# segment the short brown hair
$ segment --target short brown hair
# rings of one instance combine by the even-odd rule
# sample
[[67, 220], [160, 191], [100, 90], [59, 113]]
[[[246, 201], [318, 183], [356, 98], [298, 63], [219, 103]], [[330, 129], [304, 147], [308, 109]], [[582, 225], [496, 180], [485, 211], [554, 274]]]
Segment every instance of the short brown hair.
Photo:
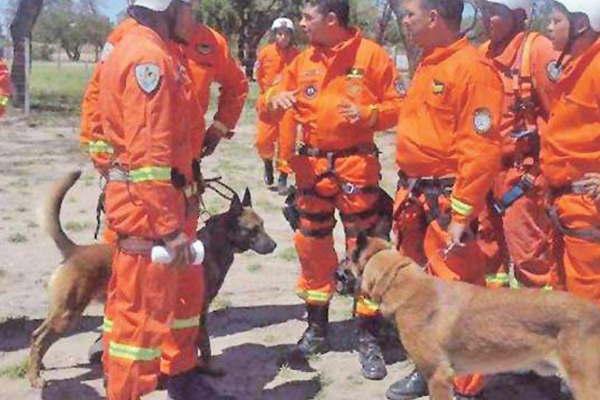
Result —
[[451, 26], [459, 30], [462, 22], [462, 16], [464, 9], [464, 0], [421, 0], [421, 5], [426, 8], [430, 10], [436, 10], [443, 19]]
[[348, 27], [350, 22], [350, 5], [348, 0], [308, 0], [306, 3], [312, 6], [316, 6], [320, 14], [324, 15], [324, 16], [331, 12], [335, 14], [341, 26]]

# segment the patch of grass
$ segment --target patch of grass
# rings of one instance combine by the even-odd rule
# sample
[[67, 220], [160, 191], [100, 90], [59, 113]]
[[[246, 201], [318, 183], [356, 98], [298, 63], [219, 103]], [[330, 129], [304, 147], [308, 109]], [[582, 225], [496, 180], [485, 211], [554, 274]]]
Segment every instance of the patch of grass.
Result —
[[11, 243], [24, 243], [28, 241], [28, 238], [24, 235], [20, 233], [13, 233], [15, 234], [11, 234], [8, 238], [8, 241]]
[[9, 215], [5, 215], [7, 216], [3, 216], [2, 219], [4, 221], [11, 221], [13, 218]]
[[271, 334], [266, 334], [268, 335], [265, 335], [264, 339], [263, 339], [265, 343], [269, 343], [267, 344], [274, 343], [277, 339], [277, 337], [275, 335]]
[[279, 377], [285, 380], [287, 380], [291, 378], [293, 374], [293, 372], [291, 368], [288, 363], [283, 363], [279, 369], [278, 374]]
[[279, 257], [280, 258], [286, 261], [293, 261], [297, 260], [297, 254], [295, 248], [291, 247], [289, 247], [280, 252]]
[[75, 203], [79, 200], [75, 197], [69, 197], [67, 200], [67, 202], [71, 203]]
[[26, 376], [28, 365], [28, 359], [23, 359], [20, 363], [13, 365], [8, 366], [0, 369], [0, 377], [12, 379], [22, 379]]
[[28, 208], [24, 206], [20, 206], [16, 208], [16, 211], [20, 213], [24, 213], [28, 211]]
[[8, 184], [8, 186], [18, 188], [25, 188], [29, 187], [29, 183], [27, 179], [21, 178], [19, 180], [13, 181]]
[[31, 98], [32, 108], [47, 111], [78, 112], [87, 81], [91, 75], [93, 68], [92, 64], [64, 62], [60, 66], [55, 62], [47, 62], [37, 61], [32, 64], [31, 83]]
[[80, 232], [85, 230], [91, 228], [91, 224], [88, 222], [70, 221], [65, 224], [65, 229], [69, 231], [76, 232]]
[[6, 277], [8, 273], [4, 268], [0, 268], [0, 279], [2, 279]]
[[26, 226], [29, 228], [38, 228], [39, 226], [39, 224], [33, 221], [28, 221]]
[[259, 271], [262, 267], [262, 265], [257, 263], [254, 263], [247, 266], [247, 270], [252, 273]]
[[228, 297], [222, 296], [217, 296], [213, 301], [210, 306], [211, 310], [215, 311], [223, 309], [226, 309], [232, 306], [232, 302]]
[[89, 174], [85, 174], [81, 179], [84, 184], [84, 185], [88, 187], [93, 185], [96, 181], [96, 176]]

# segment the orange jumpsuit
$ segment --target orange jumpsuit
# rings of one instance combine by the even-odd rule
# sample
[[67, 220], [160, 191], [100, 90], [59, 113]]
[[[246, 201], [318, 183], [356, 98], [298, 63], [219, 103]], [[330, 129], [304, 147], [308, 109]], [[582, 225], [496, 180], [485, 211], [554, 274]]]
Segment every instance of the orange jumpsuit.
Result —
[[[548, 125], [542, 136], [541, 149], [541, 165], [542, 171], [555, 194], [553, 204], [557, 211], [558, 217], [563, 228], [579, 230], [596, 229], [597, 235], [600, 230], [600, 208], [588, 196], [570, 193], [569, 186], [587, 173], [600, 171], [600, 70], [600, 40], [598, 40], [581, 55], [567, 63], [557, 83], [557, 91], [560, 96], [559, 100], [553, 104]], [[576, 237], [566, 231], [562, 236], [564, 247], [562, 258], [567, 290], [577, 295], [591, 300], [600, 306], [600, 241]]]
[[[286, 113], [281, 120], [274, 122], [259, 118], [258, 120], [256, 146], [259, 155], [262, 159], [273, 160], [275, 153], [275, 144], [277, 141], [278, 155], [277, 167], [281, 173], [290, 174], [289, 162], [295, 150], [296, 140], [296, 128], [297, 126], [292, 113]], [[283, 70], [300, 52], [296, 47], [291, 45], [287, 49], [282, 49], [274, 43], [266, 46], [261, 49], [258, 55], [256, 67], [256, 77], [259, 87], [261, 96], [265, 95], [267, 91], [281, 80], [281, 74]]]
[[[490, 209], [480, 215], [479, 242], [488, 257], [486, 283], [491, 287], [501, 286], [550, 288], [557, 287], [559, 282], [558, 266], [554, 255], [555, 241], [554, 229], [545, 209], [546, 184], [539, 172], [538, 151], [536, 140], [528, 139], [517, 140], [513, 135], [525, 132], [542, 134], [547, 117], [554, 84], [548, 79], [547, 65], [557, 58], [551, 42], [541, 34], [520, 32], [497, 54], [492, 53], [489, 40], [480, 47], [481, 53], [491, 60], [501, 73], [505, 94], [504, 111], [501, 123], [501, 132], [503, 139], [502, 170], [495, 180], [493, 195], [495, 199], [500, 199], [526, 176], [532, 180], [534, 185], [525, 195], [508, 207], [502, 216]], [[508, 266], [512, 262], [515, 276], [508, 274]]]
[[[503, 96], [502, 83], [496, 71], [464, 38], [445, 48], [438, 48], [424, 56], [416, 71], [398, 115], [396, 163], [406, 182], [415, 178], [427, 179], [433, 187], [443, 181], [452, 183], [427, 201], [428, 190], [424, 185], [422, 194], [413, 196], [415, 185], [399, 185], [395, 207], [395, 230], [398, 234], [399, 246], [407, 255], [426, 265], [429, 273], [447, 280], [459, 280], [481, 285], [485, 283], [484, 257], [475, 241], [466, 241], [465, 247], [455, 249], [447, 255], [442, 254], [449, 240], [441, 217], [428, 223], [425, 218], [437, 207], [444, 216], [450, 213], [452, 220], [467, 224], [476, 219], [478, 214], [485, 208], [486, 196], [500, 167], [501, 152], [499, 122], [502, 114]], [[477, 394], [484, 384], [481, 376], [456, 379], [456, 391], [465, 395]]]
[[6, 106], [8, 105], [9, 97], [11, 93], [10, 86], [10, 76], [6, 65], [0, 58], [0, 117], [4, 116]]
[[[291, 159], [290, 165], [295, 174], [298, 191], [296, 206], [300, 214], [300, 224], [293, 237], [301, 265], [301, 273], [297, 286], [297, 294], [309, 304], [324, 305], [329, 302], [335, 290], [334, 271], [338, 264], [332, 233], [335, 223], [334, 212], [336, 208], [340, 211], [346, 234], [346, 248], [350, 251], [359, 230], [371, 228], [377, 221], [375, 206], [380, 194], [378, 186], [380, 166], [374, 145], [374, 132], [394, 127], [397, 120], [397, 109], [400, 97], [395, 87], [396, 73], [394, 65], [383, 48], [371, 41], [363, 38], [357, 29], [349, 39], [332, 48], [310, 47], [301, 53], [284, 71], [282, 81], [275, 90], [298, 91], [294, 117], [302, 129], [304, 150]], [[339, 113], [338, 105], [349, 102], [359, 106], [362, 117], [358, 123], [351, 123]], [[358, 315], [371, 316], [378, 312], [378, 306], [363, 299], [358, 303]], [[259, 111], [265, 106], [259, 102]]]
[[[109, 286], [113, 289], [106, 306], [113, 312], [113, 322], [106, 368], [108, 376], [107, 395], [110, 400], [138, 399], [155, 388], [160, 370], [161, 346], [165, 340], [170, 340], [171, 330], [197, 323], [202, 305], [202, 293], [196, 293], [200, 300], [195, 299], [195, 314], [184, 321], [177, 319], [175, 312], [180, 293], [179, 274], [188, 274], [191, 268], [197, 269], [195, 280], [202, 287], [201, 270], [192, 266], [176, 269], [150, 261], [148, 244], [184, 230], [191, 238], [195, 234], [197, 219], [197, 208], [191, 207], [193, 194], [189, 197], [192, 178], [192, 135], [195, 130], [193, 113], [198, 106], [192, 93], [192, 83], [183, 64], [179, 49], [174, 43], [166, 42], [151, 29], [136, 24], [124, 36], [105, 61], [100, 75], [99, 98], [102, 130], [105, 140], [113, 146], [113, 175], [118, 169], [128, 180], [111, 177], [106, 187], [106, 213], [109, 226], [120, 236], [113, 260], [113, 270]], [[179, 347], [177, 371], [188, 371], [196, 365], [196, 342], [197, 328], [188, 330], [189, 339], [186, 347]], [[135, 251], [132, 244], [125, 245], [127, 240], [137, 242], [141, 248]], [[179, 185], [171, 178], [181, 176]]]

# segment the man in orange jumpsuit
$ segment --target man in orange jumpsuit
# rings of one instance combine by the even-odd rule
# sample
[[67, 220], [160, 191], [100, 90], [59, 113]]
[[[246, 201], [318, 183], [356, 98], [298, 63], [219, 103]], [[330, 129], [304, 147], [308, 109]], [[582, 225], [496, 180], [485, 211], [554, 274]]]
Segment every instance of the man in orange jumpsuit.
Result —
[[552, 200], [550, 215], [561, 234], [563, 245], [562, 260], [567, 291], [600, 304], [600, 206], [596, 191], [597, 179], [600, 168], [600, 92], [600, 8], [596, 2], [567, 0], [553, 1], [553, 9], [548, 30], [555, 49], [561, 52], [559, 60], [548, 68], [549, 77], [556, 82], [559, 99], [552, 105], [550, 117], [541, 139], [541, 166], [543, 174], [549, 182]]
[[[400, 172], [395, 208], [395, 222], [399, 248], [411, 257], [425, 266], [428, 273], [447, 280], [458, 280], [480, 285], [485, 285], [484, 256], [473, 236], [478, 215], [486, 206], [486, 196], [500, 168], [501, 148], [500, 124], [504, 96], [501, 79], [493, 66], [472, 47], [459, 31], [464, 5], [462, 0], [409, 0], [404, 3], [406, 13], [402, 23], [416, 45], [423, 49], [423, 56], [400, 108], [398, 119], [396, 162]], [[391, 385], [385, 396], [392, 400], [416, 399], [427, 394], [427, 386], [419, 372], [415, 371], [407, 377]], [[484, 385], [480, 376], [459, 378], [455, 382], [455, 399], [476, 398]]]
[[[287, 113], [282, 120], [274, 123], [258, 118], [256, 145], [259, 155], [264, 163], [264, 181], [267, 186], [271, 186], [274, 182], [273, 169], [273, 161], [275, 153], [275, 143], [278, 144], [278, 155], [277, 166], [280, 173], [277, 186], [279, 194], [283, 195], [287, 194], [287, 179], [290, 172], [289, 161], [295, 149], [296, 137], [296, 124], [292, 113]], [[255, 72], [261, 95], [265, 95], [267, 91], [281, 80], [281, 72], [300, 52], [293, 43], [294, 26], [292, 21], [287, 18], [278, 18], [272, 23], [271, 31], [275, 41], [260, 50], [255, 67]]]
[[[546, 185], [539, 171], [539, 131], [543, 128], [549, 114], [549, 108], [554, 84], [547, 77], [547, 66], [557, 58], [550, 41], [538, 33], [526, 31], [527, 18], [532, 8], [531, 0], [496, 0], [481, 2], [483, 25], [490, 39], [480, 47], [480, 51], [493, 62], [495, 67], [501, 72], [505, 94], [504, 111], [501, 123], [501, 132], [503, 139], [502, 170], [495, 180], [490, 207], [480, 218], [479, 239], [483, 249], [490, 258], [486, 282], [489, 287], [500, 286], [550, 288], [557, 287], [559, 282], [558, 266], [554, 254], [554, 230], [545, 210]], [[507, 273], [510, 266], [512, 274]]]
[[[195, 98], [198, 102], [198, 108], [194, 114], [196, 125], [192, 146], [197, 159], [212, 153], [222, 137], [231, 137], [230, 133], [234, 128], [240, 116], [248, 90], [248, 85], [245, 75], [230, 54], [226, 39], [221, 35], [203, 24], [195, 23], [187, 44], [181, 45], [187, 57], [186, 63], [193, 83]], [[98, 90], [101, 66], [112, 50], [129, 29], [136, 26], [135, 20], [127, 18], [111, 33], [103, 50], [101, 58], [87, 87], [82, 106], [82, 117], [80, 138], [82, 146], [87, 147], [95, 166], [102, 175], [106, 175], [111, 160], [113, 149], [111, 144], [104, 139], [98, 107]], [[221, 87], [217, 110], [211, 125], [205, 133], [205, 124], [204, 117], [208, 108], [210, 85], [214, 82], [220, 83]], [[90, 358], [95, 359], [107, 348], [112, 325], [111, 310], [106, 309], [103, 327], [104, 346], [98, 340], [90, 350]], [[166, 344], [163, 348], [163, 361], [161, 365], [161, 372], [166, 375], [172, 375]], [[103, 232], [106, 243], [114, 243], [117, 237], [109, 228]], [[186, 328], [179, 324], [180, 329], [172, 329], [175, 336], [187, 336]], [[190, 282], [187, 276], [180, 274], [180, 286]], [[193, 295], [200, 297], [200, 292]]]
[[[104, 138], [113, 148], [111, 164], [107, 170], [106, 210], [109, 227], [118, 235], [114, 257], [107, 307], [113, 314], [109, 348], [106, 363], [108, 399], [139, 399], [156, 388], [161, 366], [161, 347], [167, 348], [171, 376], [167, 383], [168, 397], [175, 400], [215, 397], [214, 391], [194, 372], [197, 362], [197, 325], [202, 307], [203, 276], [201, 268], [190, 265], [192, 257], [190, 243], [195, 234], [198, 214], [194, 200], [197, 196], [192, 164], [196, 153], [193, 145], [197, 119], [194, 114], [198, 107], [180, 49], [176, 42], [188, 40], [192, 26], [192, 5], [186, 0], [136, 0], [129, 11], [135, 23], [116, 45], [102, 67], [99, 88], [100, 119]], [[158, 243], [163, 245], [174, 255], [171, 264], [153, 263], [150, 258], [150, 250]], [[174, 330], [183, 328], [187, 330], [185, 337], [174, 334]], [[187, 284], [182, 288], [182, 274], [187, 278]]]
[[0, 117], [2, 117], [8, 104], [11, 91], [10, 88], [10, 75], [7, 68], [6, 64], [0, 58]]
[[[392, 127], [396, 122], [399, 95], [395, 87], [396, 79], [395, 67], [383, 48], [362, 36], [358, 30], [348, 26], [350, 7], [348, 1], [336, 0], [308, 1], [303, 11], [301, 25], [312, 44], [284, 70], [282, 82], [271, 90], [266, 97], [270, 110], [281, 117], [284, 111], [292, 109], [303, 133], [303, 145], [290, 162], [298, 188], [295, 204], [299, 217], [294, 239], [301, 266], [301, 272], [296, 291], [306, 303], [308, 314], [308, 326], [298, 343], [297, 354], [306, 355], [327, 351], [328, 310], [330, 301], [335, 289], [334, 274], [338, 262], [332, 235], [335, 223], [334, 212], [338, 208], [345, 229], [347, 253], [354, 245], [359, 230], [372, 230], [377, 224], [382, 195], [378, 183], [380, 176], [380, 166], [374, 140], [374, 132]], [[361, 298], [357, 305], [359, 354], [363, 375], [370, 379], [382, 379], [386, 374], [386, 367], [377, 340], [379, 319], [378, 306]]]

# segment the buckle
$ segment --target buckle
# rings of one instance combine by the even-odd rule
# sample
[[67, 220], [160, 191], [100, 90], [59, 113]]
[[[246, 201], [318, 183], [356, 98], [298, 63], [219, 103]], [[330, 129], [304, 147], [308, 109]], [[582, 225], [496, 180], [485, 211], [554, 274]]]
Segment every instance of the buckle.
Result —
[[343, 192], [349, 195], [352, 195], [357, 194], [360, 192], [360, 188], [356, 185], [352, 183], [349, 182], [345, 182], [341, 184], [341, 188]]
[[191, 183], [193, 184], [188, 185], [183, 189], [184, 193], [185, 196], [189, 198], [197, 194], [198, 192], [198, 188], [196, 183]]

